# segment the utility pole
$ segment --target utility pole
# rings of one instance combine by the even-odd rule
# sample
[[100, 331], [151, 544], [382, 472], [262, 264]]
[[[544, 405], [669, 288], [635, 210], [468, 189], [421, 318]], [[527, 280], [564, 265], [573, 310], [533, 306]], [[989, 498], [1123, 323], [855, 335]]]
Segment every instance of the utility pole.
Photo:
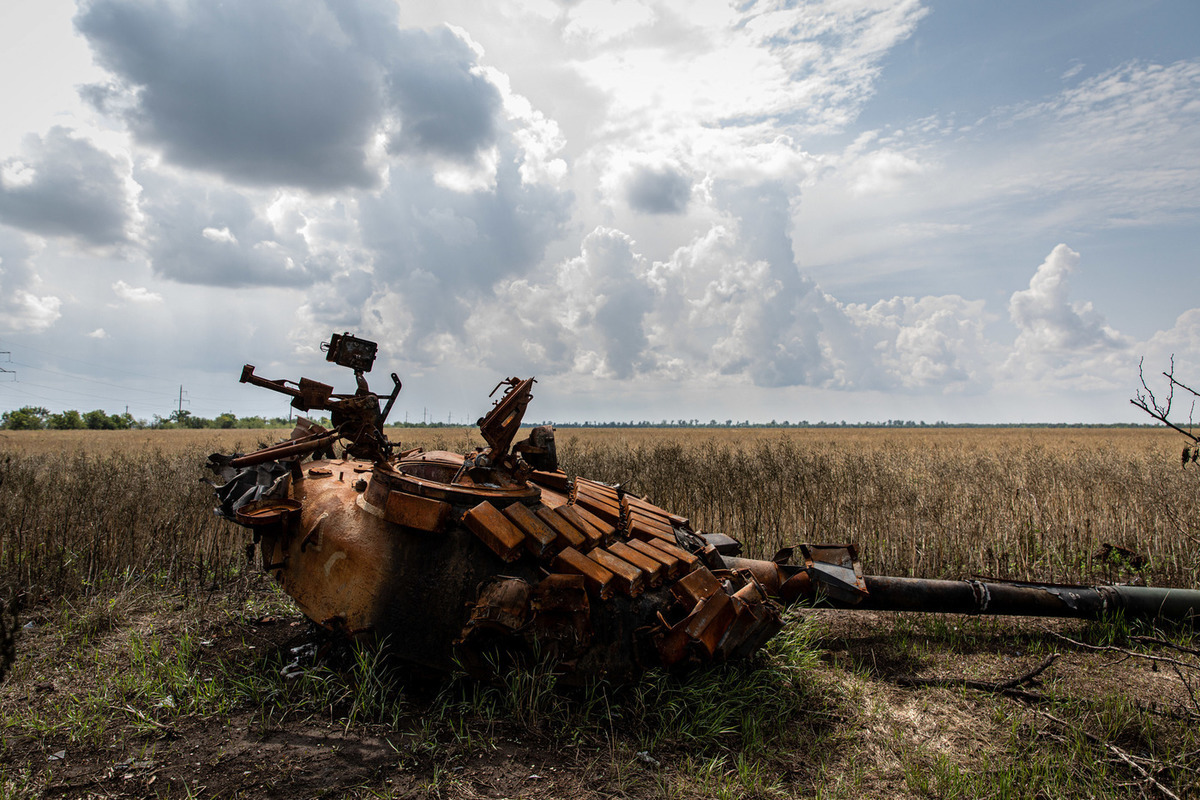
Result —
[[[4, 362], [7, 363], [11, 362], [11, 351], [0, 351], [0, 356], [4, 356]], [[0, 374], [11, 374], [15, 377], [13, 379], [15, 382], [16, 371], [0, 367]]]

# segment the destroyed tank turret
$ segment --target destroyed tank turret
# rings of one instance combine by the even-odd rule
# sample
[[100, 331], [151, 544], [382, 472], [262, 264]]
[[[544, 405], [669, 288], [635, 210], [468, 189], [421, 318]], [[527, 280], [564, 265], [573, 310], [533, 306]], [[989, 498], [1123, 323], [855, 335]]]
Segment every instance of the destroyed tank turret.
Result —
[[345, 333], [324, 344], [328, 360], [353, 370], [358, 388], [353, 394], [335, 394], [331, 386], [304, 378], [297, 382], [263, 379], [247, 364], [240, 380], [289, 395], [296, 410], [329, 412], [329, 430], [302, 417], [290, 440], [249, 454], [210, 456], [210, 467], [220, 476], [218, 513], [252, 530], [266, 569], [314, 623], [350, 638], [382, 640], [401, 658], [443, 671], [461, 666], [482, 677], [535, 658], [552, 661], [567, 680], [599, 676], [630, 681], [651, 667], [676, 668], [749, 656], [781, 629], [783, 608], [801, 601], [848, 608], [981, 614], [1094, 617], [1122, 610], [1127, 616], [1161, 616], [1178, 619], [1200, 616], [1200, 591], [1117, 586], [1088, 587], [972, 580], [950, 581], [864, 576], [853, 545], [800, 545], [797, 564], [789, 547], [768, 560], [742, 558], [740, 544], [727, 536], [696, 530], [686, 518], [624, 488], [559, 470], [552, 426], [535, 427], [516, 442], [535, 379], [508, 378], [492, 391], [505, 390], [478, 424], [486, 446], [467, 453], [399, 449], [384, 433], [384, 424], [402, 388], [395, 372], [390, 395], [373, 394], [365, 378], [376, 357], [377, 345]]

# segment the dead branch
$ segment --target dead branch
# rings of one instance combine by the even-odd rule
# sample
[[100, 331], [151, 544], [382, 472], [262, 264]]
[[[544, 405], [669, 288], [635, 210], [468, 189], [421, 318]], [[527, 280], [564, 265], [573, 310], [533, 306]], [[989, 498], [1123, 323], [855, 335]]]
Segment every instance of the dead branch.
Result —
[[904, 686], [927, 686], [945, 688], [962, 687], [994, 692], [1006, 692], [1028, 682], [1048, 668], [1058, 657], [1059, 653], [1053, 653], [1038, 666], [1027, 672], [1007, 680], [996, 682], [979, 681], [959, 678], [921, 678], [910, 676], [901, 676], [896, 679], [896, 684]]
[[1142, 776], [1146, 782], [1158, 789], [1163, 795], [1174, 800], [1181, 800], [1172, 790], [1165, 786], [1121, 748], [1059, 718], [1039, 708], [1031, 708], [1032, 711], [1052, 721], [1066, 729], [1078, 732], [1090, 741], [1104, 748], [1116, 756]]
[[1160, 403], [1154, 393], [1147, 384], [1144, 374], [1144, 358], [1139, 361], [1139, 378], [1143, 390], [1135, 391], [1135, 396], [1130, 402], [1165, 425], [1177, 431], [1195, 442], [1200, 443], [1200, 438], [1170, 421], [1169, 417], [1174, 399], [1174, 390], [1177, 385], [1194, 394], [1195, 392], [1177, 381], [1174, 377], [1174, 358], [1172, 354], [1170, 362], [1170, 371], [1161, 373], [1168, 379], [1168, 392], [1164, 402]]
[[1180, 652], [1197, 655], [1200, 655], [1200, 649], [1186, 647], [1166, 640], [1152, 637], [1140, 636], [1130, 636], [1131, 640], [1139, 643], [1153, 645], [1170, 648]]
[[1077, 648], [1095, 651], [1104, 651], [1120, 653], [1128, 657], [1140, 658], [1152, 661], [1164, 663], [1195, 670], [1200, 670], [1200, 664], [1186, 662], [1162, 656], [1142, 653], [1110, 645], [1092, 645], [1072, 639], [1045, 628], [1041, 628], [1044, 632]]
[[1200, 712], [1200, 703], [1198, 701], [1190, 681], [1184, 676], [1182, 672], [1177, 666], [1173, 666], [1173, 670], [1174, 670], [1188, 693], [1190, 699], [1193, 707], [1198, 712]]

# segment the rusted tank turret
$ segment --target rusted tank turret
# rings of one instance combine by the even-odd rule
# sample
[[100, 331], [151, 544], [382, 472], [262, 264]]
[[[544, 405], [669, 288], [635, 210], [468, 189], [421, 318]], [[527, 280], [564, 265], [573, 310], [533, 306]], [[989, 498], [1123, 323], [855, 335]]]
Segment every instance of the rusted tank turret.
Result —
[[312, 380], [265, 380], [247, 364], [240, 380], [289, 395], [295, 408], [330, 412], [329, 430], [302, 418], [289, 441], [247, 454], [210, 456], [210, 466], [220, 476], [218, 513], [251, 529], [266, 569], [315, 623], [351, 637], [385, 638], [400, 657], [441, 670], [460, 664], [481, 675], [535, 657], [553, 660], [567, 679], [599, 675], [625, 681], [654, 666], [674, 667], [749, 656], [780, 629], [782, 608], [797, 601], [820, 602], [840, 607], [960, 613], [1095, 617], [1121, 609], [1133, 616], [1200, 617], [1200, 591], [968, 581], [944, 581], [864, 576], [852, 545], [801, 545], [766, 560], [741, 558], [740, 544], [726, 536], [696, 531], [687, 519], [623, 488], [559, 471], [551, 427], [537, 427], [515, 442], [535, 380], [508, 378], [492, 391], [505, 391], [478, 424], [487, 446], [468, 453], [398, 451], [382, 427], [402, 387], [394, 372], [390, 395], [372, 394], [363, 375], [374, 365], [376, 344], [337, 333], [325, 347], [329, 360], [352, 369], [358, 386], [353, 394], [335, 394], [332, 387]]

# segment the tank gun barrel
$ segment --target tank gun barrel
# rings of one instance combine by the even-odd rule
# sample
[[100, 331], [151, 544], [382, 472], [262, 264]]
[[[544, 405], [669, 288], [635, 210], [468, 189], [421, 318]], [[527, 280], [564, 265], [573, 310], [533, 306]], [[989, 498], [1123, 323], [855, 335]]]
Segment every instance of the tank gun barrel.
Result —
[[799, 565], [722, 556], [726, 568], [751, 571], [771, 594], [786, 603], [806, 601], [834, 608], [976, 615], [1062, 617], [1094, 619], [1120, 612], [1128, 617], [1159, 618], [1177, 621], [1200, 619], [1200, 590], [1119, 585], [1090, 586], [983, 579], [952, 580], [863, 575], [854, 547], [849, 545], [800, 545], [806, 563]]
[[1096, 618], [1122, 611], [1127, 617], [1155, 617], [1179, 621], [1200, 617], [1200, 590], [1126, 586], [1083, 586], [976, 580], [941, 580], [880, 576], [865, 576], [865, 583], [868, 594], [857, 603], [830, 598], [828, 603], [837, 607], [879, 610], [1022, 616]]

